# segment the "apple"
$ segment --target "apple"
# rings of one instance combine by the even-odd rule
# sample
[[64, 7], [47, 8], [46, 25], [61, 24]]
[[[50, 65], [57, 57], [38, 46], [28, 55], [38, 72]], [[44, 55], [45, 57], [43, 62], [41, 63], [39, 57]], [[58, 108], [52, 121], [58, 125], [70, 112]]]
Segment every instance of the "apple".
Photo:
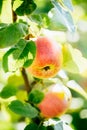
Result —
[[45, 95], [43, 99], [38, 105], [38, 107], [41, 113], [42, 117], [48, 118], [59, 117], [63, 114], [68, 110], [71, 103], [71, 98], [72, 98], [70, 90], [66, 87], [65, 86], [61, 86], [58, 84], [53, 84], [53, 85], [46, 89], [44, 92]]
[[28, 68], [29, 73], [31, 73], [34, 77], [39, 78], [47, 78], [55, 76], [60, 69], [61, 69], [62, 65], [63, 58], [62, 53], [62, 51], [58, 43], [52, 39], [45, 36], [41, 36], [43, 37], [38, 37], [36, 41], [35, 40], [36, 48], [36, 54], [35, 58], [33, 62]]

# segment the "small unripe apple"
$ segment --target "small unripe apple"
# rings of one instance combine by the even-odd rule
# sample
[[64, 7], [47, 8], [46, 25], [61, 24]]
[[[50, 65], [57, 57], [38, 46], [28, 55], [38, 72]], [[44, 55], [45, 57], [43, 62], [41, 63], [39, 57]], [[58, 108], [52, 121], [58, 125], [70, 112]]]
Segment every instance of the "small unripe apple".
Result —
[[41, 78], [47, 78], [55, 76], [57, 73], [61, 68], [63, 59], [62, 52], [62, 51], [58, 43], [52, 39], [44, 36], [42, 37], [38, 37], [36, 41], [35, 40], [36, 48], [36, 56], [33, 62], [29, 67], [28, 70], [34, 77]]
[[45, 95], [42, 101], [38, 104], [38, 108], [40, 109], [41, 113], [42, 116], [46, 118], [49, 118], [58, 117], [65, 113], [68, 109], [70, 105], [71, 101], [71, 96], [72, 98], [70, 90], [66, 87], [64, 86], [60, 86], [59, 84], [55, 84], [51, 86], [50, 85], [49, 90], [47, 90], [43, 93], [45, 93]]

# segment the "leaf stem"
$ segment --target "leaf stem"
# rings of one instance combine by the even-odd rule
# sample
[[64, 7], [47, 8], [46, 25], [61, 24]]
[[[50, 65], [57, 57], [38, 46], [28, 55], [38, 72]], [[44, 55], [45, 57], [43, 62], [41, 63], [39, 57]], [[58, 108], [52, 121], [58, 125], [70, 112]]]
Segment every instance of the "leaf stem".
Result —
[[28, 94], [31, 90], [31, 89], [27, 75], [25, 68], [21, 68], [20, 71], [21, 69], [22, 76], [24, 80], [25, 84], [25, 88]]

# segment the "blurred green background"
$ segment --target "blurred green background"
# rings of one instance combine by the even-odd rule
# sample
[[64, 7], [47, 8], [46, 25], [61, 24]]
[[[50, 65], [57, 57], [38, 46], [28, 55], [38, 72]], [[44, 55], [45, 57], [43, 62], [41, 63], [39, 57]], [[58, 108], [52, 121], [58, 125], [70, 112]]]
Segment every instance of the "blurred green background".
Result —
[[[74, 47], [79, 49], [82, 53], [85, 58], [87, 58], [87, 0], [73, 0], [72, 2], [74, 6], [74, 11], [72, 14], [76, 27], [77, 28], [75, 33], [65, 32], [60, 32], [60, 31], [53, 34], [51, 34], [55, 37], [59, 36], [57, 40], [63, 43], [67, 42], [71, 44]], [[70, 110], [66, 114], [61, 117], [61, 119], [66, 121], [66, 122], [71, 124], [72, 127], [76, 130], [87, 130], [87, 101], [81, 96], [73, 91], [72, 90], [73, 99]], [[13, 97], [6, 99], [0, 98], [0, 130], [23, 130], [25, 126], [25, 122], [28, 122], [29, 120], [30, 119], [25, 119], [20, 117], [20, 116], [15, 114], [8, 109], [8, 104], [11, 100], [15, 99], [15, 96], [11, 96]], [[4, 86], [8, 83], [12, 86], [14, 82], [14, 87], [16, 86], [20, 86], [20, 88], [22, 88], [22, 86], [24, 83], [22, 78], [19, 73], [12, 75], [11, 74], [10, 78], [8, 73], [6, 74], [3, 72], [1, 62], [0, 64], [0, 90], [2, 90], [3, 86]], [[85, 91], [87, 92], [87, 72], [86, 72], [82, 75], [80, 75], [68, 73], [66, 74], [68, 75], [70, 80], [74, 79], [78, 83], [82, 86]], [[38, 10], [42, 12], [48, 12], [52, 6], [47, 0], [35, 0], [38, 6], [38, 8], [36, 11], [38, 14]], [[26, 93], [25, 91], [21, 89], [21, 92], [20, 90], [17, 94], [18, 99], [22, 100], [22, 98], [26, 99]], [[1, 58], [5, 50], [0, 50], [0, 56]], [[16, 90], [15, 89], [13, 94], [14, 95]]]

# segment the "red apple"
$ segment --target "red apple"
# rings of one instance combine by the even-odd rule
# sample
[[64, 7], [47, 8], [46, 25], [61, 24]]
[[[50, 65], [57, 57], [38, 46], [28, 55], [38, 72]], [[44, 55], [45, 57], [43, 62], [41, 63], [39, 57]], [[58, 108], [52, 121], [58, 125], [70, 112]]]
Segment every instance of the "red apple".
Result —
[[71, 101], [71, 93], [70, 91], [67, 87], [63, 86], [58, 85], [60, 84], [55, 84], [51, 86], [50, 86], [49, 90], [46, 89], [44, 93], [45, 93], [44, 99], [38, 104], [38, 108], [40, 109], [41, 113], [42, 116], [46, 118], [49, 118], [58, 117], [65, 113], [68, 109], [70, 105]]
[[61, 69], [63, 58], [61, 49], [58, 43], [52, 39], [50, 38], [48, 38], [44, 36], [42, 37], [38, 37], [36, 41], [35, 40], [36, 46], [36, 56], [33, 62], [28, 69], [28, 70], [34, 77], [41, 78], [47, 78], [55, 76], [60, 69]]

